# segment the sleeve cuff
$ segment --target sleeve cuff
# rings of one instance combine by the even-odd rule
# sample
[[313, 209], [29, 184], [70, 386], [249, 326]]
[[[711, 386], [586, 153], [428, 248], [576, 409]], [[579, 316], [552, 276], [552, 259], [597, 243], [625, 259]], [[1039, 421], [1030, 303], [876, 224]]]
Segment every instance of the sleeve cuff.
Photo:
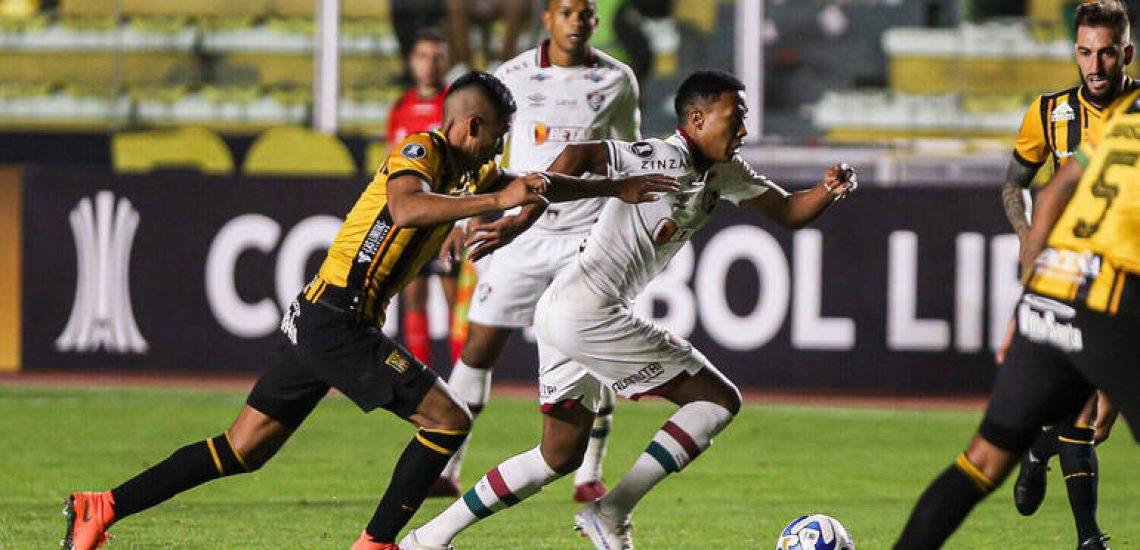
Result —
[[1018, 162], [1027, 168], [1033, 169], [1037, 169], [1041, 167], [1044, 163], [1044, 161], [1037, 162], [1031, 161], [1022, 156], [1017, 150], [1013, 150], [1013, 158]]

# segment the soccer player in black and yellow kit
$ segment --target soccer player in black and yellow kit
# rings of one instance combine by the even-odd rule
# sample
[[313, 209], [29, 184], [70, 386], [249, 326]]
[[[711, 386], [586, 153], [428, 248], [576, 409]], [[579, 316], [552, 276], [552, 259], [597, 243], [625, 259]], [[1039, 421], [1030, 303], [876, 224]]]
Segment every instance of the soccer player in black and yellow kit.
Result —
[[[1023, 245], [1028, 232], [1025, 193], [1040, 168], [1050, 161], [1054, 171], [1070, 161], [1085, 137], [1100, 134], [1104, 124], [1104, 109], [1117, 98], [1137, 88], [1137, 84], [1124, 74], [1134, 52], [1129, 42], [1129, 23], [1126, 11], [1116, 0], [1082, 3], [1075, 12], [1075, 53], [1082, 85], [1040, 96], [1027, 110], [1002, 190], [1002, 200], [1008, 218]], [[1015, 504], [1023, 515], [1033, 515], [1044, 499], [1049, 459], [1055, 454], [1059, 455], [1079, 542], [1104, 538], [1096, 519], [1098, 470], [1095, 446], [1107, 438], [1116, 418], [1116, 409], [1099, 393], [1091, 397], [1075, 419], [1066, 419], [1042, 432], [1025, 456], [1014, 489]], [[1009, 345], [1008, 337], [997, 355], [1000, 364]]]
[[[1016, 329], [1004, 364], [1000, 370], [980, 428], [958, 459], [931, 483], [919, 500], [894, 548], [911, 550], [939, 548], [965, 518], [972, 508], [999, 485], [1038, 435], [1041, 426], [1072, 418], [1082, 409], [1094, 388], [1101, 388], [1129, 421], [1134, 438], [1140, 443], [1140, 373], [1136, 358], [1140, 356], [1140, 217], [1140, 89], [1125, 94], [1106, 110], [1106, 124], [1100, 135], [1090, 135], [1074, 155], [1075, 162], [1065, 163], [1038, 194], [1032, 221], [1022, 250], [1025, 290], [1015, 314]], [[1083, 540], [1078, 548], [1107, 548], [1106, 539]]]
[[487, 73], [469, 73], [452, 84], [445, 101], [443, 127], [438, 131], [411, 135], [395, 148], [347, 216], [319, 272], [289, 307], [281, 324], [284, 341], [277, 356], [257, 382], [232, 426], [217, 436], [182, 447], [163, 461], [109, 491], [73, 493], [67, 500], [68, 526], [64, 548], [86, 550], [102, 546], [112, 523], [163, 502], [181, 492], [220, 477], [254, 471], [274, 455], [333, 386], [365, 411], [384, 407], [419, 428], [400, 456], [388, 487], [354, 549], [395, 550], [394, 537], [416, 511], [449, 458], [464, 441], [472, 418], [437, 375], [381, 332], [386, 305], [438, 251], [455, 220], [516, 206], [599, 196], [616, 196], [631, 202], [653, 200], [657, 193], [678, 191], [675, 183], [661, 175], [610, 182], [536, 173], [520, 177], [501, 171], [494, 161], [516, 108], [509, 90]]

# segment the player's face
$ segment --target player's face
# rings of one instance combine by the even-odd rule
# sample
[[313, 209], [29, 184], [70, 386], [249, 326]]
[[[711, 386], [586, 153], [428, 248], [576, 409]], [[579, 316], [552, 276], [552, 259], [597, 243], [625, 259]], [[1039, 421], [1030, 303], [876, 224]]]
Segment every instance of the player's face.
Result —
[[510, 128], [510, 118], [503, 118], [495, 116], [489, 116], [485, 118], [480, 118], [479, 127], [474, 133], [472, 141], [472, 155], [478, 164], [484, 164], [503, 152], [505, 137]]
[[1092, 98], [1105, 103], [1112, 100], [1120, 92], [1125, 68], [1131, 61], [1133, 46], [1126, 42], [1126, 37], [1120, 36], [1109, 27], [1097, 26], [1082, 26], [1077, 29], [1075, 49], [1077, 63], [1082, 81], [1087, 91]]
[[563, 51], [580, 51], [584, 50], [598, 23], [595, 1], [590, 0], [552, 0], [548, 2], [547, 9], [543, 14], [544, 27], [550, 33], [553, 44]]
[[409, 58], [409, 66], [416, 86], [440, 88], [443, 86], [443, 80], [449, 65], [448, 46], [444, 43], [427, 40], [420, 40], [414, 46]]
[[700, 146], [703, 155], [711, 160], [719, 162], [728, 161], [737, 153], [747, 132], [744, 125], [744, 119], [747, 113], [744, 92], [723, 92], [715, 102], [710, 103], [704, 113], [703, 122], [694, 138]]

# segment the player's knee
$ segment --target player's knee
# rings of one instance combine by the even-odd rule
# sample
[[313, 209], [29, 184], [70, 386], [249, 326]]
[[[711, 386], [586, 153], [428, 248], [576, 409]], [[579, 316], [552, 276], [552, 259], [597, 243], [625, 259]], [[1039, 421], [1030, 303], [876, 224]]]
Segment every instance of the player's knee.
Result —
[[431, 427], [442, 429], [464, 431], [470, 431], [473, 420], [473, 416], [467, 408], [461, 404], [457, 403], [453, 403], [448, 407], [442, 411], [437, 420], [437, 425]]
[[583, 461], [584, 449], [579, 450], [568, 448], [552, 448], [544, 445], [541, 449], [542, 455], [544, 460], [551, 469], [559, 475], [566, 475], [577, 470], [581, 465]]

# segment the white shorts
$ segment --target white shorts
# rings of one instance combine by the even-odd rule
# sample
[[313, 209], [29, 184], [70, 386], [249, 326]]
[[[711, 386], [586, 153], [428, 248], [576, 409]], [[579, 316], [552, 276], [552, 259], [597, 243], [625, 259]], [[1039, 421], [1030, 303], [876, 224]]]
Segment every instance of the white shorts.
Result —
[[468, 313], [468, 320], [485, 326], [518, 328], [531, 326], [534, 320], [535, 304], [560, 270], [573, 262], [586, 233], [556, 234], [538, 231], [526, 231], [506, 247], [497, 251], [481, 263], [477, 284]]
[[706, 357], [687, 341], [650, 321], [633, 314], [628, 304], [620, 300], [601, 296], [586, 285], [581, 270], [576, 267], [564, 271], [541, 298], [536, 309], [535, 328], [540, 357], [540, 402], [545, 410], [560, 403], [576, 401], [597, 413], [603, 385], [620, 395], [635, 400], [646, 395], [654, 395], [667, 391], [673, 382], [706, 369], [716, 370]]

